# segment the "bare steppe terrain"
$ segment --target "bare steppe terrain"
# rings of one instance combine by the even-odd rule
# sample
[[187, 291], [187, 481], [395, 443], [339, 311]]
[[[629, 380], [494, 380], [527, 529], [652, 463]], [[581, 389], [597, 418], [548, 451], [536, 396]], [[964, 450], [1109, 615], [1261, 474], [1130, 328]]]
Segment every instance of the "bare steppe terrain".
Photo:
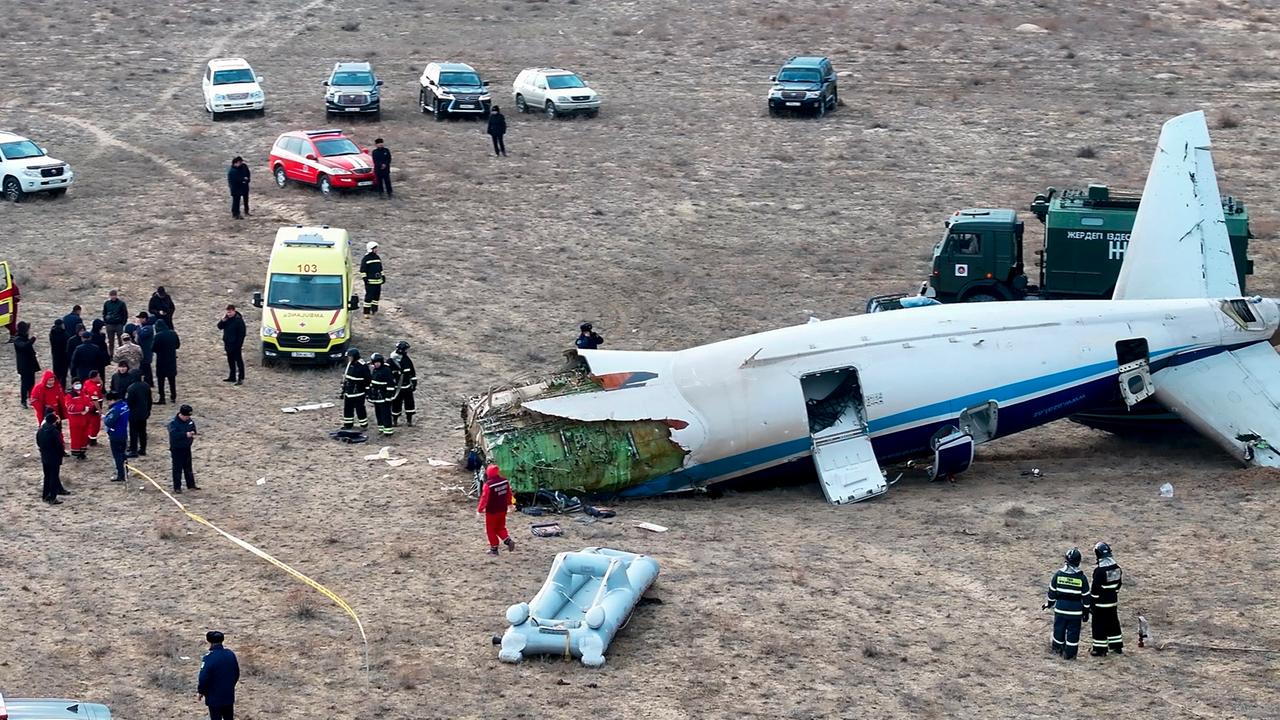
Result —
[[[971, 204], [1024, 208], [1036, 191], [1097, 181], [1139, 189], [1162, 121], [1193, 108], [1209, 112], [1221, 188], [1247, 200], [1253, 220], [1254, 291], [1275, 296], [1280, 283], [1274, 121], [1280, 108], [1280, 14], [1269, 2], [719, 2], [580, 0], [481, 2], [219, 0], [9, 3], [0, 26], [0, 127], [26, 133], [74, 166], [78, 182], [65, 198], [0, 207], [0, 258], [12, 261], [23, 290], [22, 312], [40, 336], [77, 301], [91, 314], [114, 287], [137, 309], [159, 284], [179, 303], [180, 400], [196, 406], [198, 494], [183, 495], [194, 511], [326, 584], [354, 605], [369, 632], [371, 671], [366, 677], [354, 624], [325, 598], [191, 521], [142, 481], [113, 485], [105, 446], [63, 473], [74, 494], [60, 508], [41, 505], [32, 418], [16, 404], [17, 375], [4, 374], [0, 445], [8, 469], [0, 490], [0, 693], [103, 700], [124, 720], [202, 717], [194, 682], [205, 629], [222, 629], [242, 660], [239, 718], [1032, 718], [1108, 714], [1176, 718], [1280, 718], [1277, 473], [1242, 470], [1198, 438], [1134, 443], [1063, 422], [981, 448], [975, 469], [951, 486], [909, 472], [882, 500], [831, 508], [800, 467], [794, 483], [724, 495], [623, 502], [613, 523], [566, 522], [563, 539], [530, 538], [527, 517], [511, 518], [520, 552], [489, 560], [472, 503], [455, 490], [468, 476], [427, 462], [461, 455], [458, 403], [466, 395], [555, 366], [581, 320], [593, 320], [613, 348], [671, 349], [860, 310], [867, 296], [917, 285], [946, 214]], [[251, 343], [247, 384], [228, 387], [215, 321], [227, 301], [245, 304], [260, 283], [275, 228], [292, 222], [327, 223], [381, 243], [389, 277], [383, 314], [355, 331], [365, 353], [409, 339], [422, 376], [420, 425], [387, 441], [410, 463], [392, 469], [326, 437], [338, 410], [283, 416], [279, 407], [334, 397], [338, 372], [259, 368]], [[555, 659], [502, 666], [491, 643], [507, 606], [536, 592], [556, 551], [598, 544], [652, 554], [663, 566], [658, 582], [597, 671]], [[396, 154], [397, 199], [272, 187], [265, 154], [280, 131], [326, 126], [320, 81], [338, 59], [370, 59], [387, 81], [383, 121], [337, 123], [366, 144], [381, 135]], [[576, 68], [607, 98], [599, 119], [567, 122], [510, 114], [509, 159], [493, 159], [479, 123], [434, 121], [416, 111], [416, 77], [435, 59], [471, 62], [508, 106], [510, 81], [526, 65]], [[1051, 616], [1039, 611], [1044, 585], [1066, 547], [1109, 540], [1127, 574], [1121, 606], [1129, 652], [1067, 665], [1047, 654]], [[790, 53], [828, 53], [840, 71], [843, 107], [821, 120], [768, 118], [763, 101], [768, 77]], [[266, 79], [268, 115], [211, 123], [201, 108], [199, 75], [209, 57], [244, 55]], [[229, 219], [223, 171], [234, 154], [245, 155], [255, 173], [252, 220]], [[167, 482], [162, 406], [151, 420], [153, 452], [137, 466]], [[1148, 617], [1161, 649], [1136, 647], [1136, 614]], [[642, 519], [671, 527], [659, 536], [633, 527]], [[252, 338], [260, 315], [245, 308]]]

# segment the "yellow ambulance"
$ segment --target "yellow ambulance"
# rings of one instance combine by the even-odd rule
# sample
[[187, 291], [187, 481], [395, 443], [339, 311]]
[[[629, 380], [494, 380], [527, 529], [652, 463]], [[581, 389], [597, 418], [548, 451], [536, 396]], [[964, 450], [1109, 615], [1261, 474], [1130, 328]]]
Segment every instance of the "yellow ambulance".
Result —
[[261, 336], [264, 365], [273, 365], [276, 361], [335, 364], [343, 360], [352, 332], [352, 314], [359, 306], [358, 296], [353, 293], [353, 276], [349, 234], [346, 230], [327, 226], [296, 226], [279, 228], [270, 256], [264, 292], [254, 292], [253, 305], [262, 309]]

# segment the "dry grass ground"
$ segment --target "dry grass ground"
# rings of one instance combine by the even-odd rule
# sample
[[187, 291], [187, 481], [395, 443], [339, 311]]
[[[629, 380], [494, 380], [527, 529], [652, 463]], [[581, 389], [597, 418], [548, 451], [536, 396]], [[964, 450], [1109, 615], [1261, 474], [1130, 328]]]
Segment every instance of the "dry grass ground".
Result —
[[[1107, 2], [720, 2], [573, 0], [485, 2], [204, 0], [182, 3], [11, 3], [0, 31], [0, 126], [28, 133], [75, 166], [79, 183], [64, 200], [1, 207], [4, 258], [14, 262], [25, 291], [24, 315], [41, 333], [75, 301], [94, 309], [113, 286], [136, 308], [161, 283], [179, 302], [181, 398], [197, 407], [199, 495], [184, 495], [194, 510], [331, 586], [358, 609], [370, 632], [372, 673], [366, 681], [353, 627], [341, 612], [267, 565], [184, 519], [154, 490], [111, 484], [105, 447], [65, 471], [74, 495], [58, 509], [39, 504], [31, 419], [15, 405], [16, 376], [6, 375], [0, 451], [9, 459], [0, 512], [0, 692], [106, 700], [124, 720], [198, 717], [193, 684], [205, 629], [222, 628], [243, 662], [241, 718], [612, 718], [1057, 717], [1100, 711], [1175, 718], [1274, 718], [1280, 655], [1134, 647], [1134, 616], [1145, 612], [1160, 641], [1279, 649], [1276, 475], [1237, 469], [1203, 442], [1129, 443], [1064, 423], [988, 446], [956, 487], [906, 477], [879, 501], [832, 509], [812, 483], [724, 496], [624, 503], [616, 522], [568, 526], [565, 539], [537, 540], [514, 518], [520, 553], [489, 562], [470, 503], [448, 489], [462, 478], [426, 461], [458, 456], [457, 401], [468, 392], [554, 364], [580, 319], [593, 319], [616, 348], [673, 348], [860, 309], [865, 296], [914, 286], [947, 212], [971, 204], [1023, 207], [1041, 188], [1099, 181], [1139, 188], [1162, 120], [1194, 107], [1210, 111], [1222, 188], [1248, 200], [1254, 221], [1255, 290], [1274, 295], [1280, 282], [1274, 185], [1280, 16], [1263, 3], [1174, 0], [1144, 10]], [[365, 352], [410, 338], [423, 376], [421, 425], [391, 441], [411, 463], [392, 470], [327, 439], [337, 411], [282, 416], [277, 408], [335, 394], [335, 372], [251, 369], [245, 387], [225, 387], [215, 320], [226, 301], [245, 302], [258, 286], [276, 225], [322, 221], [382, 243], [390, 277], [385, 314], [356, 331]], [[536, 591], [555, 552], [595, 543], [650, 553], [663, 564], [653, 604], [637, 612], [598, 672], [553, 660], [503, 667], [489, 643], [507, 605]], [[363, 141], [386, 137], [400, 172], [395, 202], [269, 186], [264, 155], [279, 131], [324, 125], [320, 82], [335, 59], [369, 58], [388, 81], [383, 122], [339, 122]], [[489, 78], [499, 99], [520, 67], [550, 63], [580, 69], [608, 101], [598, 120], [559, 122], [511, 115], [510, 159], [491, 159], [478, 124], [434, 121], [414, 109], [416, 77], [429, 59], [463, 58]], [[1127, 574], [1122, 606], [1131, 653], [1067, 666], [1047, 656], [1049, 616], [1038, 612], [1043, 585], [1065, 545], [1111, 541]], [[842, 108], [821, 121], [768, 119], [762, 100], [768, 75], [792, 52], [827, 52], [841, 71]], [[200, 109], [199, 74], [209, 56], [245, 55], [267, 79], [268, 116], [210, 123]], [[247, 156], [256, 174], [253, 220], [229, 220], [222, 172], [232, 154]], [[164, 480], [166, 462], [158, 407], [151, 456], [139, 465]], [[633, 529], [639, 519], [671, 526], [663, 536]], [[1165, 480], [1177, 486], [1172, 501], [1155, 496]], [[1050, 32], [1014, 33], [1026, 21]]]

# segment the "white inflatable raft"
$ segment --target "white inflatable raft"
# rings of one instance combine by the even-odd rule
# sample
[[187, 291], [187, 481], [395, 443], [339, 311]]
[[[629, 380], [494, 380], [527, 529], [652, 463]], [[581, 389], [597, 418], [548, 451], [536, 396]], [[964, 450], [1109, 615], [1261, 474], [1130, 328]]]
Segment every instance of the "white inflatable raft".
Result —
[[555, 654], [580, 658], [584, 666], [599, 667], [605, 663], [604, 653], [615, 635], [658, 574], [658, 563], [650, 557], [606, 548], [590, 547], [577, 552], [562, 552], [556, 556], [546, 583], [530, 602], [511, 605], [505, 616], [510, 625], [502, 638], [499, 659], [506, 662], [519, 662], [524, 655]]

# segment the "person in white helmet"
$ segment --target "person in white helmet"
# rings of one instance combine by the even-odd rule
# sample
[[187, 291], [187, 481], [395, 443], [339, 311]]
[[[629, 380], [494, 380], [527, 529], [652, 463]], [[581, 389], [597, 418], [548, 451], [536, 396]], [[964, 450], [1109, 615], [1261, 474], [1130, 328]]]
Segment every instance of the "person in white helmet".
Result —
[[377, 250], [379, 246], [377, 242], [370, 241], [366, 245], [367, 252], [362, 258], [359, 269], [361, 277], [364, 283], [365, 295], [363, 314], [369, 316], [377, 313], [382, 287], [385, 281], [382, 262]]

